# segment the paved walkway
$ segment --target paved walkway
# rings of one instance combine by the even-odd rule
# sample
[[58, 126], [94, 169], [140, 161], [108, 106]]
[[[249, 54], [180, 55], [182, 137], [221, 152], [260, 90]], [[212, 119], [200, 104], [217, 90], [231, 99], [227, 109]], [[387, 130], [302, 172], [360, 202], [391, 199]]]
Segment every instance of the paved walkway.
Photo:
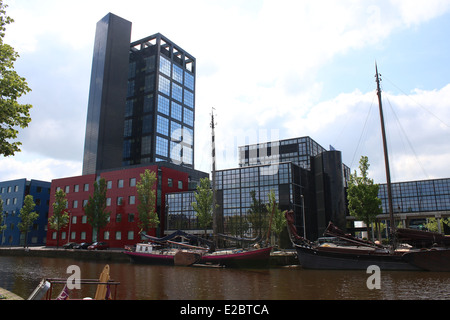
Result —
[[7, 290], [0, 287], [0, 301], [5, 300], [24, 300], [24, 299], [13, 293]]

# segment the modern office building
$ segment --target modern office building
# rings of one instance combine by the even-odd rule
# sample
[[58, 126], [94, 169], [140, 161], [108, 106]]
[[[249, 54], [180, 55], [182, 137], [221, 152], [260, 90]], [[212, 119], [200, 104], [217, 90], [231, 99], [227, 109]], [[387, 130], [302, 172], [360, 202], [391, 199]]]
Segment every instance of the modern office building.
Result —
[[[345, 186], [348, 178], [349, 170], [342, 162], [341, 152], [335, 150], [327, 151], [308, 137], [300, 138], [264, 143], [265, 144], [240, 147], [241, 161], [239, 168], [220, 170], [216, 171], [216, 191], [219, 219], [223, 224], [224, 232], [241, 236], [252, 236], [256, 232], [249, 221], [249, 211], [253, 204], [252, 193], [255, 192], [255, 199], [267, 204], [269, 191], [274, 191], [280, 210], [294, 210], [295, 216], [295, 223], [301, 235], [305, 233], [310, 240], [321, 236], [329, 221], [333, 221], [345, 231], [347, 210], [345, 199]], [[172, 230], [176, 229], [182, 226], [193, 232], [202, 232], [198, 226], [196, 216], [190, 204], [194, 201], [193, 192], [180, 193], [167, 195], [167, 227]], [[275, 157], [269, 158], [276, 153], [282, 160], [287, 158], [288, 162], [277, 162]], [[274, 152], [273, 146], [280, 146], [279, 152]], [[253, 158], [250, 150], [256, 150]]]
[[[56, 246], [58, 235], [60, 245], [69, 242], [82, 242], [105, 241], [113, 248], [122, 248], [126, 245], [133, 245], [140, 240], [139, 218], [137, 209], [138, 197], [136, 185], [140, 180], [140, 174], [144, 173], [146, 169], [156, 173], [157, 180], [156, 185], [156, 198], [155, 209], [161, 222], [158, 228], [147, 231], [153, 235], [161, 235], [165, 230], [166, 193], [190, 190], [195, 182], [204, 177], [208, 177], [208, 174], [168, 163], [161, 162], [153, 165], [137, 165], [115, 170], [105, 170], [96, 174], [56, 179], [52, 181], [50, 199], [53, 204], [56, 191], [60, 189], [65, 192], [68, 203], [68, 210], [70, 217], [70, 222], [59, 234], [54, 230], [49, 229], [47, 240], [47, 246]], [[101, 178], [105, 179], [107, 184], [106, 203], [106, 209], [110, 214], [110, 218], [106, 227], [99, 230], [98, 239], [83, 210], [94, 190], [94, 182]], [[53, 216], [53, 208], [50, 208], [50, 216]]]
[[24, 204], [25, 195], [32, 195], [36, 205], [34, 210], [39, 214], [38, 218], [28, 232], [27, 241], [27, 246], [41, 246], [46, 244], [47, 225], [49, 210], [50, 182], [35, 180], [18, 179], [16, 180], [0, 182], [0, 196], [3, 201], [3, 213], [5, 230], [1, 232], [0, 243], [1, 246], [23, 246], [25, 243], [25, 234], [20, 232], [18, 225], [21, 221], [20, 216], [20, 211]]
[[[391, 184], [394, 215], [395, 219], [402, 223], [403, 226], [410, 227], [422, 222], [429, 218], [433, 218], [442, 219], [450, 217], [450, 178], [445, 179], [435, 179], [394, 183]], [[389, 216], [387, 194], [387, 184], [380, 184], [379, 193], [378, 197], [382, 200], [382, 204], [383, 214], [379, 216], [379, 220], [389, 220]]]
[[164, 36], [158, 33], [130, 44], [131, 23], [110, 13], [98, 22], [95, 42], [88, 111], [83, 168], [83, 174], [92, 174], [102, 170], [114, 169], [131, 165], [146, 164], [163, 161], [194, 169], [194, 140], [196, 59], [186, 51]]

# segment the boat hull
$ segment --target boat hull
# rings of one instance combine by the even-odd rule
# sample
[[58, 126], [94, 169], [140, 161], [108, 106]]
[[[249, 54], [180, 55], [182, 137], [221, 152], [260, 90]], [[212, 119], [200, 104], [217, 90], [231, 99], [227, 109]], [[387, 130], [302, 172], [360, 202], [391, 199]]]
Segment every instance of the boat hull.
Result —
[[269, 248], [264, 248], [245, 251], [244, 250], [231, 252], [225, 251], [221, 252], [221, 251], [211, 254], [207, 254], [203, 255], [200, 263], [209, 264], [214, 264], [232, 268], [262, 268], [269, 267], [270, 261], [270, 255], [272, 248], [268, 247]]
[[417, 271], [422, 269], [405, 261], [402, 257], [402, 255], [394, 255], [386, 253], [375, 253], [368, 250], [356, 250], [341, 248], [310, 248], [296, 245], [297, 253], [300, 265], [306, 269], [340, 270], [366, 270], [369, 266], [374, 265], [378, 266], [381, 270], [404, 270]]
[[133, 263], [145, 264], [158, 265], [174, 265], [174, 256], [176, 255], [170, 254], [154, 254], [150, 253], [130, 252], [124, 252], [130, 259]]
[[421, 268], [428, 271], [446, 272], [450, 272], [450, 249], [442, 248], [443, 249], [438, 249], [420, 250], [407, 253], [404, 255], [404, 259], [414, 266]]

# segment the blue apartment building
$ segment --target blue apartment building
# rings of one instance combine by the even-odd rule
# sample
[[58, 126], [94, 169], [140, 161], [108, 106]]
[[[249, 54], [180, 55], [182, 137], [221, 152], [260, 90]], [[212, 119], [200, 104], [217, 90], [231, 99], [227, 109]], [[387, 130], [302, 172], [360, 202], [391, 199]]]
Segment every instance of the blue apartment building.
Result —
[[23, 246], [25, 241], [25, 235], [20, 232], [18, 226], [20, 222], [20, 211], [24, 204], [25, 195], [32, 195], [36, 206], [35, 211], [39, 213], [39, 216], [30, 229], [28, 235], [27, 246], [45, 246], [46, 240], [49, 206], [50, 191], [51, 183], [37, 180], [18, 179], [9, 181], [0, 182], [0, 197], [3, 201], [3, 224], [7, 228], [1, 232], [0, 241], [0, 246]]

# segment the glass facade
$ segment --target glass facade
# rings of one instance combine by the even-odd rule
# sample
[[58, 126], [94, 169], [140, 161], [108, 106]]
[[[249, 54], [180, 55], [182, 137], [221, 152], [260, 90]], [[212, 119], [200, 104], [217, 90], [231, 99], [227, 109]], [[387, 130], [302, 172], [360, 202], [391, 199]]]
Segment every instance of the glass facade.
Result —
[[[125, 121], [123, 159], [124, 165], [163, 161], [194, 168], [194, 140], [195, 88], [195, 59], [159, 33], [131, 44], [129, 70], [127, 103], [125, 113]], [[149, 141], [155, 141], [151, 145]], [[149, 150], [153, 145], [154, 149]]]
[[[429, 180], [394, 183], [392, 185], [392, 196], [394, 213], [410, 213], [425, 212], [446, 211], [450, 211], [450, 179], [439, 179], [437, 180]], [[380, 184], [379, 193], [379, 197], [382, 201], [383, 214], [388, 214], [387, 185], [385, 184]]]

